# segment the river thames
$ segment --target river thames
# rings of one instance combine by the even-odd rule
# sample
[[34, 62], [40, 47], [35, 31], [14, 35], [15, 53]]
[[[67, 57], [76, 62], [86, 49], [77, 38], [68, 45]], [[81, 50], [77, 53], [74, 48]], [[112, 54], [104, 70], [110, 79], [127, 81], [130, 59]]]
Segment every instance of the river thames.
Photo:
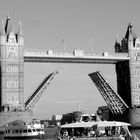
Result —
[[[28, 140], [57, 140], [57, 135], [55, 130], [55, 134], [54, 131], [48, 131], [50, 132], [46, 134], [45, 138], [41, 139], [34, 138], [32, 139], [25, 139]], [[132, 130], [131, 133], [134, 137], [134, 140], [140, 140], [140, 129], [134, 129], [136, 130]], [[1, 137], [1, 136], [0, 134], [0, 140], [5, 140], [5, 139]], [[7, 139], [10, 140], [22, 140], [20, 139]], [[53, 133], [53, 137], [49, 137], [52, 136], [52, 132]], [[136, 139], [136, 137], [137, 137], [137, 138]]]
[[[56, 140], [58, 138], [48, 138], [38, 139], [32, 138], [34, 139], [25, 139], [28, 140]], [[22, 140], [20, 139], [7, 139], [10, 140]], [[6, 140], [3, 138], [1, 139], [1, 136], [0, 139], [1, 140]]]

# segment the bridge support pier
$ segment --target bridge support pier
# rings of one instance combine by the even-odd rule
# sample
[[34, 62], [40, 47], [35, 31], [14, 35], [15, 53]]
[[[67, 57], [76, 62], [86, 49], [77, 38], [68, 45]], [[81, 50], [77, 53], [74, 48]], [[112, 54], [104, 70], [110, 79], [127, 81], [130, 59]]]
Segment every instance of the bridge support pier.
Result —
[[131, 109], [130, 109], [128, 114], [129, 116], [129, 121], [131, 124], [133, 129], [134, 128], [140, 128], [140, 108], [136, 107], [135, 107]]
[[31, 111], [18, 111], [12, 112], [14, 111], [9, 111], [7, 112], [0, 112], [0, 127], [10, 122], [17, 120], [22, 120], [26, 122], [31, 122], [29, 121], [33, 120], [33, 112]]

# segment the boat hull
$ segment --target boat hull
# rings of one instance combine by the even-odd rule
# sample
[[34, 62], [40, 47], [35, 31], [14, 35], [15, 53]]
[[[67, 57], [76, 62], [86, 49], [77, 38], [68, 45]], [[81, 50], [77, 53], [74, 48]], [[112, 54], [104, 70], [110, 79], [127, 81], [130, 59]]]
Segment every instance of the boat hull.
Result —
[[88, 137], [84, 138], [75, 138], [75, 140], [121, 140], [121, 138], [119, 137]]
[[36, 138], [37, 139], [42, 139], [46, 137], [43, 135], [36, 135], [34, 136], [4, 136], [4, 139], [32, 139]]

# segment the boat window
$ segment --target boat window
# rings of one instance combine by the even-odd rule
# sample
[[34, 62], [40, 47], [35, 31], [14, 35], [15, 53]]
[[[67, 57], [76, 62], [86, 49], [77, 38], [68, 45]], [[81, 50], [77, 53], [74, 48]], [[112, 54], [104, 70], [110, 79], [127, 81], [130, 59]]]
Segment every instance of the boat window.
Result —
[[14, 133], [14, 130], [10, 130], [9, 134], [10, 133]]
[[42, 130], [40, 129], [35, 129], [39, 132]]
[[6, 130], [6, 133], [10, 133], [10, 130]]
[[31, 129], [28, 129], [28, 132], [32, 132]]
[[96, 116], [91, 116], [91, 121], [96, 121]]
[[34, 132], [37, 130], [33, 129], [33, 133]]
[[0, 131], [0, 135], [5, 133], [4, 132], [4, 131]]
[[22, 130], [19, 130], [20, 133], [22, 133]]
[[87, 122], [90, 120], [89, 116], [82, 116], [82, 121]]
[[25, 133], [27, 133], [27, 129], [26, 129], [22, 131]]
[[15, 133], [18, 133], [18, 130], [15, 130]]

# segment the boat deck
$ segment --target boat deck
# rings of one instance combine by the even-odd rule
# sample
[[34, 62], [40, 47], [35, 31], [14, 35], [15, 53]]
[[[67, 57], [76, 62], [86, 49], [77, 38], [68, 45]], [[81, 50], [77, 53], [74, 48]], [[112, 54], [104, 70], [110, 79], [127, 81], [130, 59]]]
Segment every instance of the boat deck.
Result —
[[83, 137], [75, 138], [75, 140], [122, 140], [121, 137], [109, 137], [103, 136], [105, 137], [87, 137], [81, 138]]

